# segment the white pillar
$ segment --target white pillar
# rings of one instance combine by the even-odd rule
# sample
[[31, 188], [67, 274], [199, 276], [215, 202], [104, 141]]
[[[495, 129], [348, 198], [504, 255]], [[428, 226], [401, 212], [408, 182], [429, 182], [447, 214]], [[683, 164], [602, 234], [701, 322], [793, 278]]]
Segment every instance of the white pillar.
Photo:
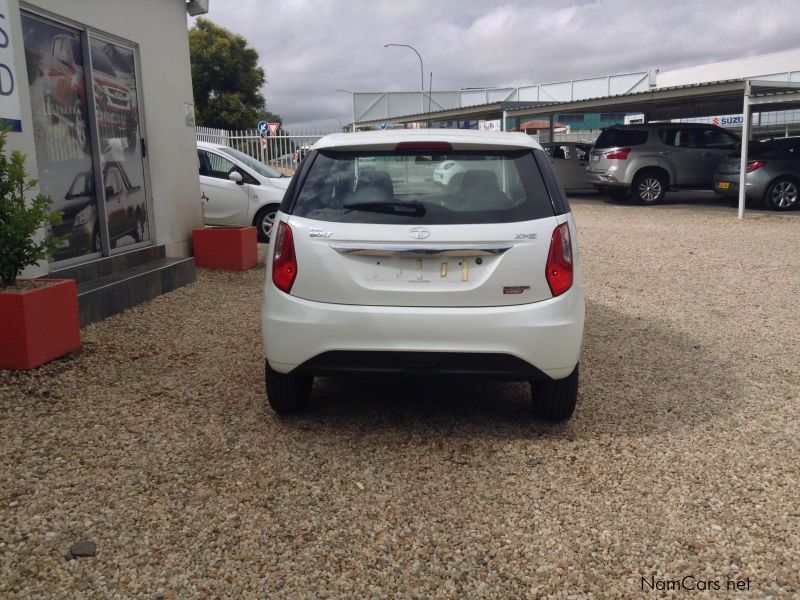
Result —
[[738, 217], [741, 221], [744, 217], [745, 207], [745, 189], [746, 171], [748, 160], [748, 150], [751, 126], [751, 117], [750, 96], [751, 86], [749, 81], [746, 81], [743, 102], [743, 121], [741, 141], [742, 150], [740, 160], [739, 194]]

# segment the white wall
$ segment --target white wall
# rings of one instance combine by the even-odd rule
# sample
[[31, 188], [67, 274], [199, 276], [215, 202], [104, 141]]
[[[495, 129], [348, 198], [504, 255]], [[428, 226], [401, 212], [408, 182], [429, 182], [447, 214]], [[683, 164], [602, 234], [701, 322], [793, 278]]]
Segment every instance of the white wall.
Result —
[[[46, 16], [50, 15], [118, 37], [138, 45], [141, 77], [141, 108], [145, 130], [156, 243], [165, 245], [169, 256], [186, 256], [190, 254], [192, 229], [202, 225], [194, 127], [186, 126], [184, 114], [185, 103], [193, 103], [185, 0], [31, 0], [21, 5]], [[10, 134], [9, 146], [26, 152], [31, 173], [36, 174], [35, 148], [33, 144], [32, 120], [19, 9], [19, 0], [8, 0], [23, 125], [22, 133]], [[31, 275], [46, 272], [46, 266], [25, 273]]]

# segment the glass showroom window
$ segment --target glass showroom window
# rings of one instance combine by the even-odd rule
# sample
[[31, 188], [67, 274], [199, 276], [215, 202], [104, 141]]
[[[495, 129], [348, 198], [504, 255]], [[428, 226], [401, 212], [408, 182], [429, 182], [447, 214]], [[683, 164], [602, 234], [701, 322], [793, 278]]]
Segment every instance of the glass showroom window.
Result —
[[144, 181], [144, 163], [139, 145], [141, 140], [137, 94], [137, 86], [134, 51], [117, 43], [92, 36], [90, 42], [95, 114], [98, 135], [109, 239], [112, 246], [118, 248], [150, 239], [149, 224]]
[[30, 92], [40, 191], [53, 199], [53, 210], [63, 211], [62, 223], [53, 228], [52, 235], [66, 235], [52, 259], [57, 262], [75, 262], [119, 251], [124, 247], [150, 241], [150, 226], [142, 152], [135, 56], [133, 48], [94, 36], [76, 28], [28, 13], [22, 13], [22, 24]]

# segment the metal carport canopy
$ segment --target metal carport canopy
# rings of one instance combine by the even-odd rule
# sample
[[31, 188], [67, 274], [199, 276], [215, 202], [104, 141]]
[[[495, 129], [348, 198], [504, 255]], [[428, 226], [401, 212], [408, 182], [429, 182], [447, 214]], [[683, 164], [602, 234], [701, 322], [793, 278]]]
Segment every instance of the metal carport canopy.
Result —
[[[784, 96], [800, 90], [800, 82], [778, 82], [755, 80], [728, 80], [723, 81], [655, 89], [621, 95], [601, 97], [507, 110], [506, 117], [548, 116], [557, 114], [613, 112], [644, 113], [647, 121], [654, 121], [741, 113], [743, 106], [743, 99], [748, 83], [751, 87], [750, 96], [762, 95], [774, 98], [774, 103], [760, 110], [786, 110]], [[800, 96], [796, 96], [793, 101], [800, 107]]]
[[[688, 118], [743, 113], [742, 139], [750, 139], [752, 107], [761, 112], [800, 108], [800, 82], [753, 80], [727, 80], [723, 81], [655, 89], [615, 96], [593, 98], [570, 102], [556, 103], [506, 111], [504, 117], [552, 117], [558, 114], [610, 112], [644, 113], [646, 121], [660, 121], [680, 118]], [[745, 204], [745, 178], [748, 159], [748, 144], [743, 144], [740, 172], [738, 218], [743, 219]]]
[[[750, 139], [750, 117], [752, 108], [756, 107], [759, 112], [800, 108], [800, 82], [738, 79], [661, 88], [613, 96], [598, 97], [568, 102], [539, 103], [531, 102], [522, 108], [510, 102], [502, 102], [395, 117], [379, 121], [364, 121], [356, 125], [370, 125], [380, 123], [406, 123], [430, 120], [460, 120], [474, 118], [497, 118], [502, 116], [504, 130], [507, 117], [553, 117], [558, 114], [615, 112], [644, 113], [646, 121], [655, 121], [741, 113], [745, 116], [743, 124], [742, 137]], [[738, 218], [743, 218], [745, 193], [744, 182], [747, 160], [747, 145], [743, 146]]]

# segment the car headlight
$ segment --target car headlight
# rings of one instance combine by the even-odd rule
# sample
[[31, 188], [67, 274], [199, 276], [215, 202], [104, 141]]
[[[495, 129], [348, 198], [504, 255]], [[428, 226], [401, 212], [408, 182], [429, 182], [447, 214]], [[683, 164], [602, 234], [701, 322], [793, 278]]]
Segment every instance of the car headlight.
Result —
[[74, 220], [74, 227], [82, 226], [89, 222], [92, 216], [92, 205], [88, 205], [77, 214]]

